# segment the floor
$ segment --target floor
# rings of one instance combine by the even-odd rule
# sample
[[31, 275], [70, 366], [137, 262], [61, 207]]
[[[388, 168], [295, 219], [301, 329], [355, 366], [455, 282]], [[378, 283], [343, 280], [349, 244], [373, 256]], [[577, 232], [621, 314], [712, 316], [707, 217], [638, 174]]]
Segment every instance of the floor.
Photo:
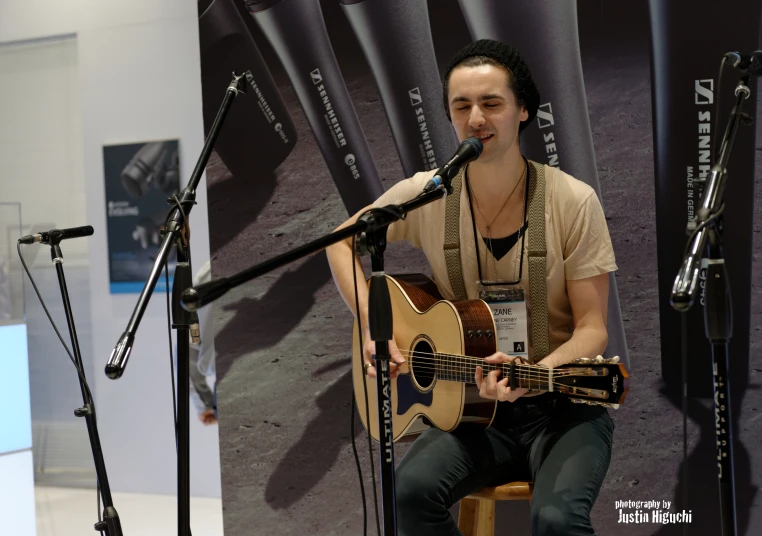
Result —
[[[39, 487], [35, 488], [35, 497], [37, 536], [79, 536], [98, 533], [91, 529], [97, 520], [96, 499], [96, 490], [86, 489]], [[113, 493], [113, 503], [119, 515], [124, 536], [165, 536], [177, 533], [177, 514], [175, 497], [166, 495], [152, 495], [132, 493]], [[192, 533], [197, 536], [222, 536], [223, 530], [221, 498], [199, 498], [191, 497], [191, 525]]]

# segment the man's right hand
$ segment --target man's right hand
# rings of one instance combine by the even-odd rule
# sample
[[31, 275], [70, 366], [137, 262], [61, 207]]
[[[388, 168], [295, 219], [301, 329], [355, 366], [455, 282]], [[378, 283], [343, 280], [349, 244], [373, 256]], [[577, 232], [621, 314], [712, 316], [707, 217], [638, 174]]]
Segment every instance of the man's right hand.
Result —
[[[375, 343], [370, 337], [370, 333], [366, 330], [363, 335], [364, 347], [364, 364], [365, 372], [369, 378], [376, 378], [376, 373], [375, 360], [374, 356], [375, 352]], [[401, 354], [394, 339], [389, 341], [389, 352], [391, 357], [390, 368], [390, 378], [395, 379], [401, 368], [405, 366], [406, 360]]]

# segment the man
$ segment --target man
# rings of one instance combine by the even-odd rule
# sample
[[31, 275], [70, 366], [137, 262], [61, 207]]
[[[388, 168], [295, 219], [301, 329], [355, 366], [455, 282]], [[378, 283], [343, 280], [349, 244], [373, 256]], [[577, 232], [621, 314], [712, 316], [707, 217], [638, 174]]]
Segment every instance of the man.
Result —
[[[497, 370], [484, 375], [478, 366], [475, 381], [482, 397], [499, 400], [496, 418], [486, 431], [462, 426], [450, 433], [430, 428], [414, 442], [396, 471], [396, 494], [399, 531], [403, 535], [445, 535], [460, 534], [447, 509], [472, 491], [517, 480], [534, 481], [531, 521], [535, 536], [594, 534], [589, 516], [609, 465], [614, 425], [604, 408], [572, 404], [563, 395], [509, 389], [509, 378], [500, 378]], [[483, 153], [464, 171], [460, 203], [460, 244], [463, 281], [468, 299], [478, 298], [495, 283], [529, 293], [524, 235], [533, 233], [526, 214], [531, 164], [520, 153], [519, 133], [536, 117], [540, 95], [520, 54], [508, 45], [484, 39], [467, 46], [456, 55], [446, 72], [443, 84], [445, 107], [460, 140], [475, 136], [483, 142]], [[538, 362], [540, 366], [557, 367], [581, 357], [594, 357], [605, 351], [608, 286], [608, 272], [616, 270], [613, 251], [599, 200], [590, 187], [555, 168], [545, 166], [546, 274], [550, 353]], [[445, 201], [438, 201], [415, 211], [389, 228], [388, 241], [405, 240], [424, 250], [440, 293], [447, 299], [455, 298], [444, 255]], [[341, 295], [355, 315], [351, 241], [333, 245], [327, 252], [333, 275]], [[426, 172], [401, 182], [384, 194], [373, 206], [403, 203], [419, 194], [433, 172]], [[368, 292], [364, 285], [359, 286], [360, 319], [364, 331], [366, 374], [375, 376], [367, 317]], [[406, 365], [395, 343], [391, 341], [392, 374], [404, 373]], [[490, 363], [508, 362], [516, 358], [500, 351], [484, 360]], [[531, 295], [526, 307], [531, 322]], [[531, 340], [528, 358], [533, 359]], [[353, 223], [359, 214], [342, 226]]]

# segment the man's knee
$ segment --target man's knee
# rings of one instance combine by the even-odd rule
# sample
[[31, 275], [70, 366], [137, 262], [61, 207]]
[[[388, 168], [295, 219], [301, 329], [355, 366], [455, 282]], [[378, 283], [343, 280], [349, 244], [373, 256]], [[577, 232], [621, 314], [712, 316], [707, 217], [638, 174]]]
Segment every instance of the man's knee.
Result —
[[532, 534], [538, 536], [564, 536], [590, 534], [594, 534], [589, 519], [589, 514], [582, 512], [574, 512], [569, 509], [566, 504], [560, 505], [548, 505], [540, 506], [533, 503], [531, 511], [531, 516]]
[[429, 474], [423, 472], [413, 464], [399, 466], [395, 474], [395, 490], [396, 500], [399, 507], [415, 509], [428, 508], [441, 504], [444, 508], [444, 502], [439, 484], [436, 479]]

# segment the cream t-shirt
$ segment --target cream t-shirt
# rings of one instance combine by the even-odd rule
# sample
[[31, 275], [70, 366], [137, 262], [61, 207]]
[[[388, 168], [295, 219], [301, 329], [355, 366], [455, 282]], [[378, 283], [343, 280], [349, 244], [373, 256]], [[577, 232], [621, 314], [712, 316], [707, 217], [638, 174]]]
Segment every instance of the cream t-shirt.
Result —
[[[547, 256], [546, 263], [550, 352], [571, 338], [574, 326], [571, 307], [566, 290], [566, 281], [583, 279], [617, 270], [613, 249], [604, 214], [599, 199], [591, 187], [556, 168], [545, 165], [545, 212]], [[430, 264], [433, 277], [442, 296], [451, 300], [455, 298], [448, 275], [443, 246], [444, 242], [446, 199], [441, 199], [409, 213], [406, 219], [396, 222], [389, 227], [387, 241], [406, 240], [414, 246], [422, 249]], [[472, 217], [464, 182], [461, 192], [460, 209], [460, 252], [465, 289], [469, 300], [478, 298], [478, 270]], [[517, 280], [518, 272], [516, 261], [521, 242], [499, 260], [494, 259], [477, 229], [478, 244], [483, 280]], [[388, 190], [372, 205], [379, 206], [403, 203], [417, 196], [436, 171], [426, 171], [400, 182]], [[521, 284], [528, 298], [528, 309], [531, 319], [531, 302], [527, 251], [530, 241], [525, 239]], [[526, 233], [532, 234], [533, 230], [530, 223]], [[530, 341], [529, 350], [531, 359], [532, 345]], [[497, 278], [494, 273], [495, 265], [498, 271]]]

